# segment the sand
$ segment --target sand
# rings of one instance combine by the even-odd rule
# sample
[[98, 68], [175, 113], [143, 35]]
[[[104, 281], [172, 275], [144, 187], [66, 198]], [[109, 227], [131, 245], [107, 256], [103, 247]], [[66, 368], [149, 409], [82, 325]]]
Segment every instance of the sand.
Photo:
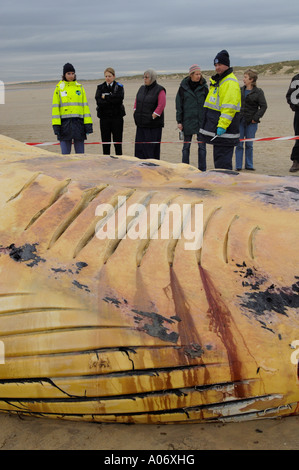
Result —
[[[6, 85], [5, 90], [5, 105], [1, 105], [0, 112], [0, 133], [23, 142], [57, 142], [51, 126], [51, 105], [55, 82], [49, 83]], [[256, 138], [289, 136], [293, 136], [293, 113], [286, 102], [285, 95], [291, 79], [289, 76], [277, 76], [263, 77], [258, 80], [258, 84], [264, 91], [268, 104], [268, 108], [258, 128]], [[266, 141], [254, 143], [254, 163], [257, 173], [276, 175], [290, 175], [289, 170], [291, 165], [290, 154], [294, 141], [288, 140], [286, 141]], [[178, 139], [178, 131], [175, 116], [175, 98], [181, 78], [164, 78], [159, 81], [167, 89], [167, 103], [165, 113], [165, 125], [162, 136], [161, 159], [174, 163], [181, 162], [182, 144]], [[128, 155], [134, 155], [135, 124], [133, 118], [133, 106], [136, 93], [143, 80], [134, 79], [123, 80], [125, 91], [125, 105], [126, 111], [123, 140], [123, 154]], [[97, 84], [103, 81], [103, 80], [82, 82], [86, 92], [94, 124], [94, 133], [88, 136], [87, 144], [84, 149], [86, 153], [98, 154], [102, 153], [102, 145], [92, 143], [101, 141], [99, 122], [96, 113], [96, 104], [94, 98]], [[194, 142], [191, 146], [190, 164], [197, 166], [197, 147]], [[209, 144], [207, 163], [209, 169], [213, 168], [212, 148]], [[59, 146], [51, 146], [42, 147], [50, 151], [60, 152]], [[110, 154], [115, 154], [113, 145]]]
[[[64, 450], [68, 449], [93, 450], [105, 450], [109, 456], [113, 450], [143, 450], [186, 451], [191, 453], [196, 450], [282, 450], [299, 449], [298, 417], [259, 420], [247, 422], [203, 424], [153, 425], [114, 425], [61, 421], [41, 418], [12, 416], [0, 413], [0, 450]], [[0, 105], [0, 133], [23, 142], [56, 142], [51, 125], [51, 105], [55, 82], [7, 85], [5, 89], [5, 105]], [[293, 136], [293, 114], [286, 102], [285, 97], [292, 75], [259, 77], [258, 86], [264, 90], [268, 104], [268, 108], [259, 126], [256, 138]], [[298, 177], [299, 173], [288, 173], [291, 165], [290, 155], [294, 140], [254, 142], [254, 163], [256, 174], [283, 175]], [[182, 145], [178, 140], [178, 131], [175, 118], [175, 96], [181, 79], [168, 77], [160, 80], [167, 91], [167, 101], [165, 123], [162, 138], [161, 159], [174, 163], [180, 163]], [[126, 115], [125, 119], [123, 153], [127, 155], [134, 155], [135, 127], [132, 112], [135, 95], [143, 80], [133, 79], [124, 79]], [[94, 133], [87, 138], [86, 153], [100, 154], [103, 148], [98, 144], [91, 143], [101, 141], [94, 97], [98, 81], [83, 82], [87, 95], [94, 123]], [[190, 163], [195, 166], [197, 161], [196, 144], [192, 144]], [[213, 169], [212, 148], [208, 145], [208, 169]], [[44, 148], [52, 152], [60, 152], [60, 147], [51, 145]]]

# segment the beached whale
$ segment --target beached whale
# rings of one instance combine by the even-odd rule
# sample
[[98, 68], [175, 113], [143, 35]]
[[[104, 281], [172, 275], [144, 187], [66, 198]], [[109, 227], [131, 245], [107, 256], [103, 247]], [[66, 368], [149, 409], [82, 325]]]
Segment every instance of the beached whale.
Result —
[[[2, 136], [0, 140], [0, 270], [0, 411], [63, 419], [125, 423], [165, 423], [255, 419], [299, 414], [299, 389], [298, 370], [299, 348], [299, 180], [296, 176], [275, 177], [221, 170], [202, 173], [192, 166], [126, 157], [61, 155], [30, 147]], [[161, 209], [150, 218], [152, 207]]]

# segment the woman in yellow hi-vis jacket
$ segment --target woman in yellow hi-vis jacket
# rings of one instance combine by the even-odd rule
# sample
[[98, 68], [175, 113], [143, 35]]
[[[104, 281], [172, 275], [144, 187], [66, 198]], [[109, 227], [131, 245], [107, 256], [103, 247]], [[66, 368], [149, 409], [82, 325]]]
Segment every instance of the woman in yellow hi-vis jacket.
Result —
[[52, 110], [52, 124], [54, 132], [60, 142], [61, 150], [62, 154], [70, 154], [73, 140], [76, 153], [84, 153], [84, 142], [89, 134], [93, 133], [92, 119], [86, 96], [85, 90], [81, 84], [76, 81], [75, 69], [72, 64], [66, 63], [63, 68], [63, 73], [62, 80], [57, 84], [53, 95]]

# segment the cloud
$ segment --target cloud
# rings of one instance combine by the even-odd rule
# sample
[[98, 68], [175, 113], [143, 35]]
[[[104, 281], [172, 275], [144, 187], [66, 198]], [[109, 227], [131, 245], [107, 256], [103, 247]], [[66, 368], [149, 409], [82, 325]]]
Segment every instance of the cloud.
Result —
[[0, 79], [4, 81], [59, 79], [64, 62], [73, 62], [81, 78], [96, 78], [103, 75], [103, 71], [107, 65], [111, 65], [122, 75], [131, 74], [133, 70], [142, 73], [149, 65], [159, 71], [168, 72], [188, 70], [190, 63], [198, 62], [203, 69], [213, 68], [213, 58], [219, 50], [226, 48], [229, 52], [234, 65], [254, 65], [263, 62], [298, 59], [297, 39], [299, 34], [299, 24], [297, 0], [263, 2], [254, 0], [245, 6], [236, 0], [215, 0], [209, 3], [196, 0], [156, 0], [146, 1], [138, 0], [105, 2], [96, 0], [81, 2], [74, 0], [43, 2], [35, 0], [11, 0], [1, 5], [0, 30], [0, 46], [1, 58]]

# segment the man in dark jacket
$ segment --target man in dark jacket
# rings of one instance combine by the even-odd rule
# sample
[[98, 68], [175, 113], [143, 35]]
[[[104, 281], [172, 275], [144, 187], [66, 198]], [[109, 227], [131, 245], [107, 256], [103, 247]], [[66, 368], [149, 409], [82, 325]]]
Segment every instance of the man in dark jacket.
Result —
[[200, 132], [202, 140], [213, 145], [213, 155], [215, 168], [232, 170], [232, 161], [234, 148], [239, 142], [240, 135], [239, 131], [239, 127], [241, 100], [241, 96], [239, 83], [230, 66], [230, 59], [227, 50], [222, 50], [215, 56], [214, 63], [216, 74], [210, 78], [210, 88], [204, 106], [204, 113], [202, 126]]
[[[293, 123], [295, 136], [299, 136], [299, 73], [292, 78], [292, 79], [288, 90], [286, 96], [287, 101], [291, 108], [294, 113], [294, 119]], [[289, 171], [291, 172], [295, 172], [299, 171], [299, 140], [295, 140], [295, 143], [293, 147], [291, 155], [291, 159], [293, 162], [292, 166]]]
[[184, 133], [184, 142], [182, 152], [182, 162], [189, 164], [190, 148], [193, 133], [197, 136], [198, 146], [198, 168], [202, 171], [206, 171], [206, 144], [200, 140], [199, 131], [202, 123], [203, 115], [203, 107], [208, 91], [207, 81], [202, 76], [200, 68], [197, 64], [193, 64], [189, 69], [189, 76], [184, 78], [181, 83], [176, 96], [176, 119], [178, 124], [178, 128]]

